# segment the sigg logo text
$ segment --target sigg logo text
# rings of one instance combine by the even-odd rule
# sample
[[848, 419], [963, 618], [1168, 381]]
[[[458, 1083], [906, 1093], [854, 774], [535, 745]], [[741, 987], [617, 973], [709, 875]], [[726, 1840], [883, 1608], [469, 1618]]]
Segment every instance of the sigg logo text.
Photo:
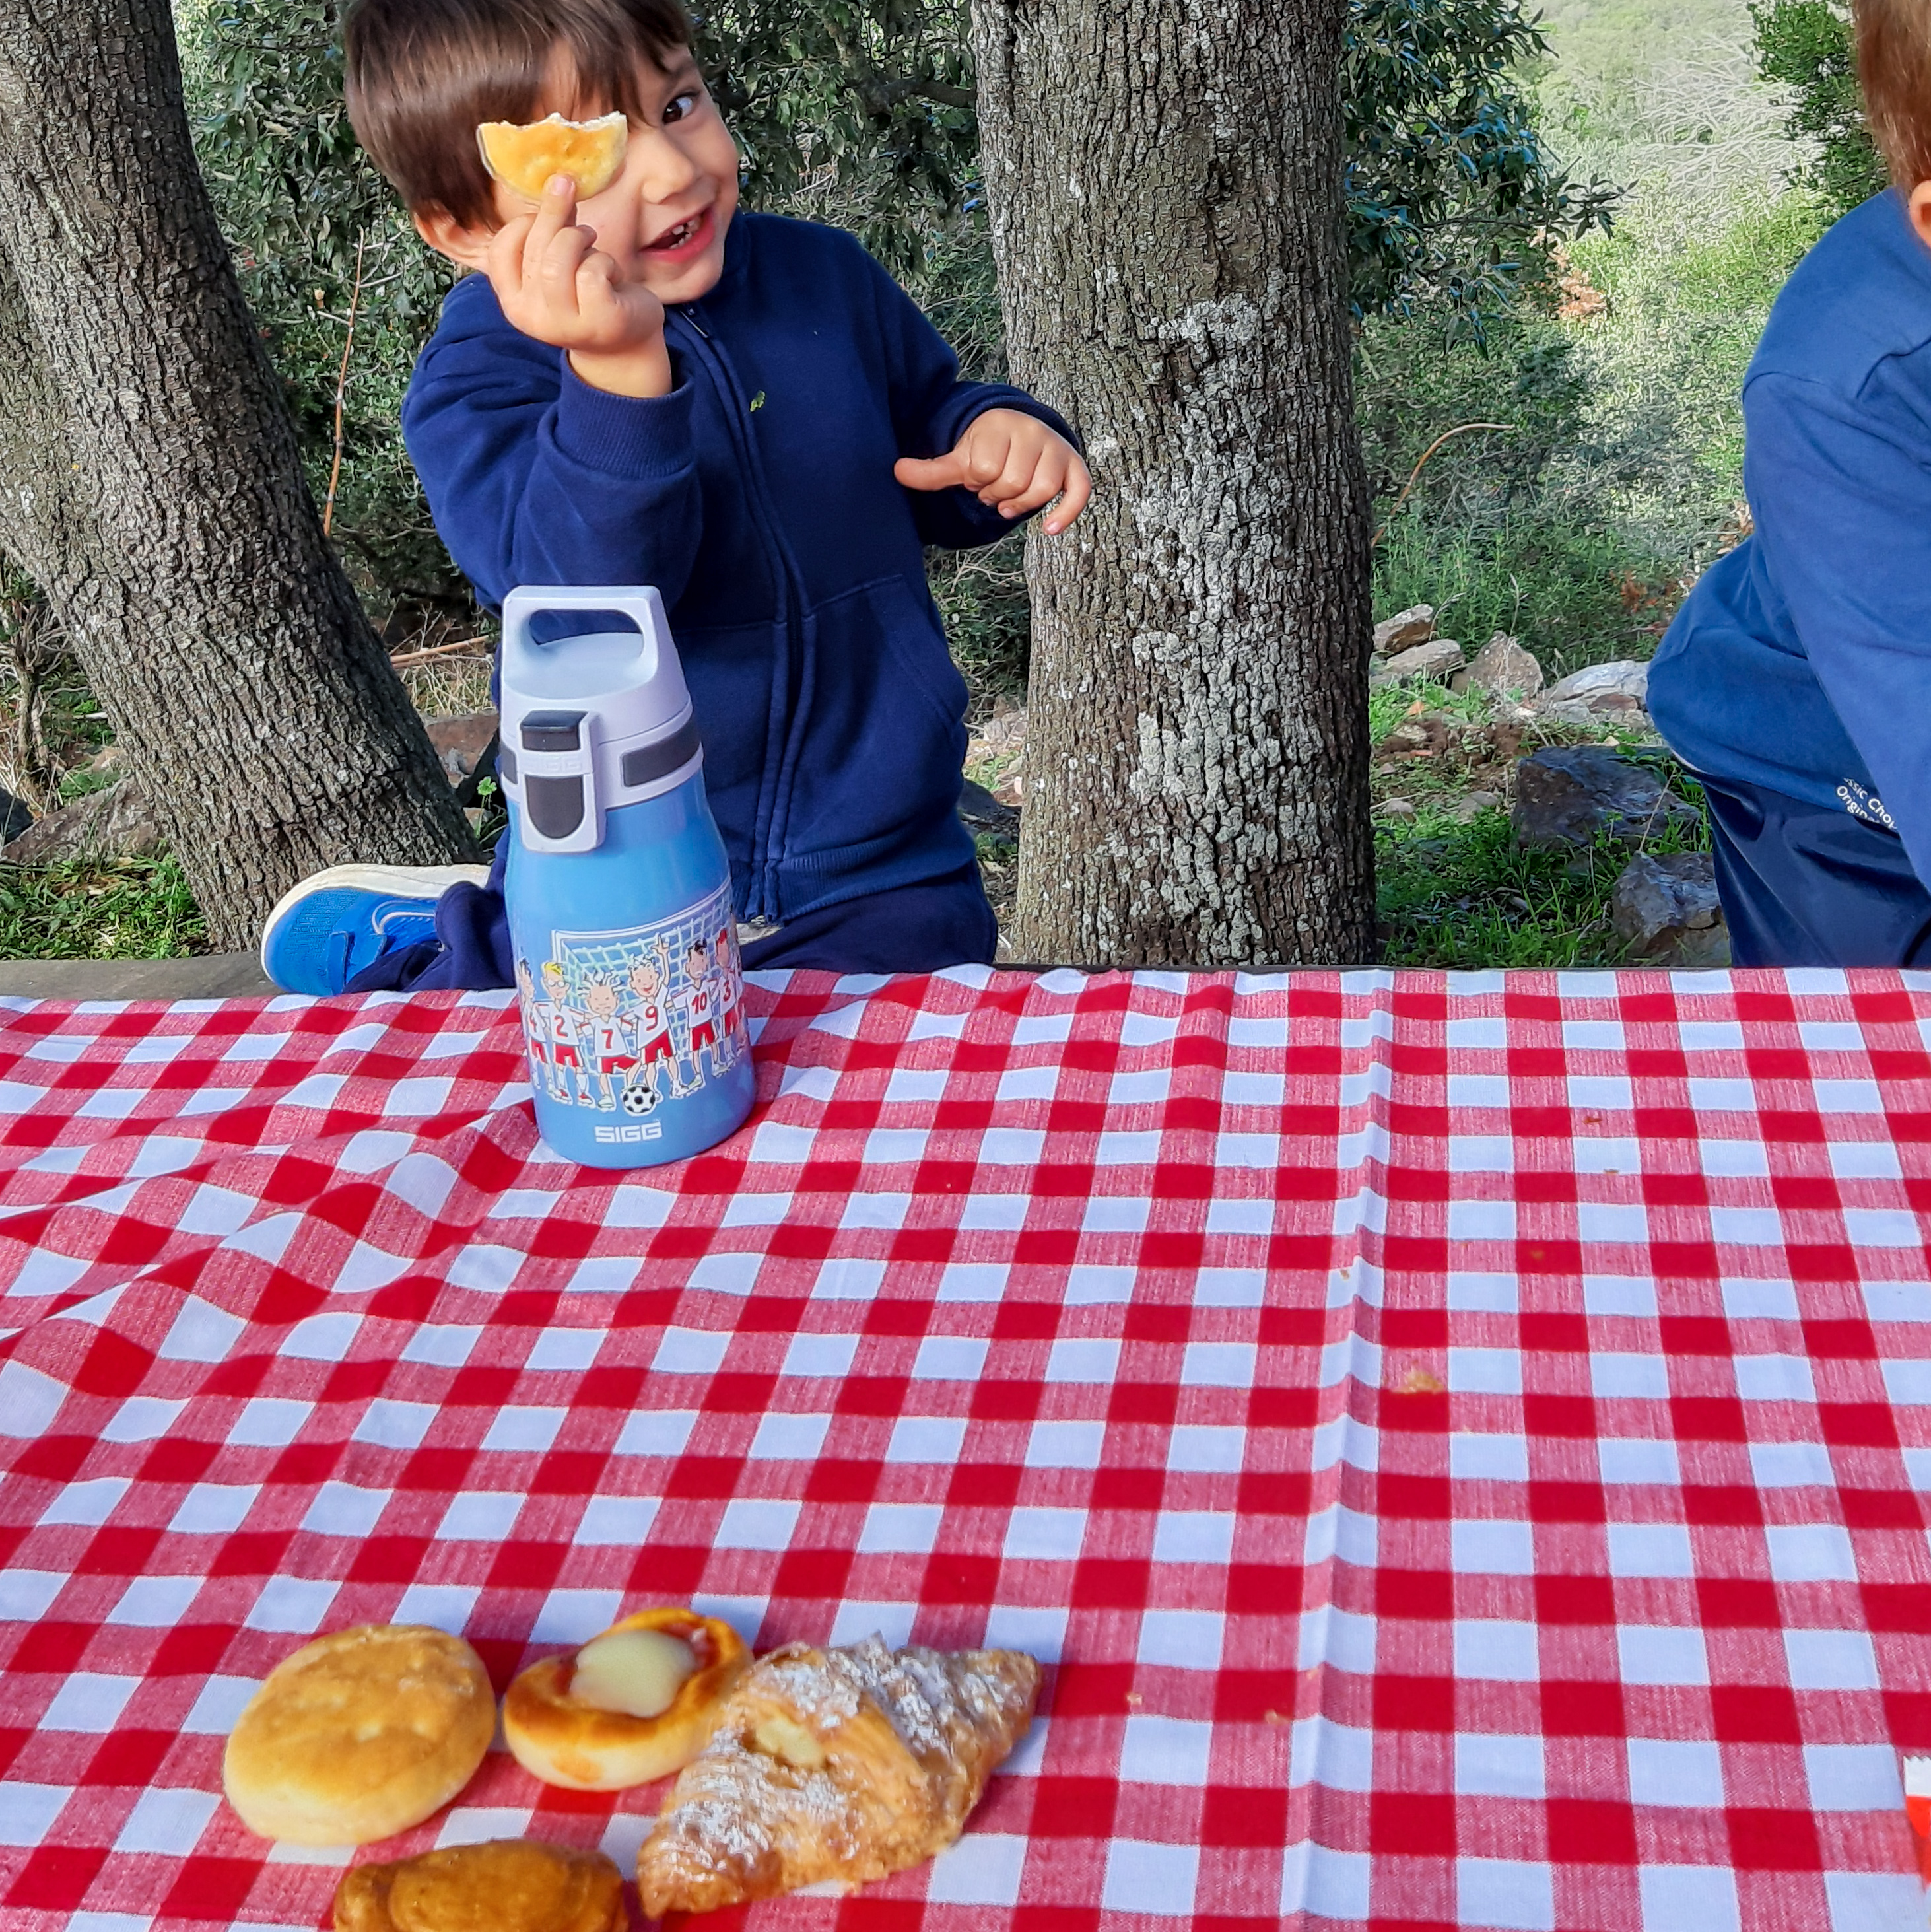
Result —
[[656, 1122], [642, 1122], [622, 1125], [598, 1125], [595, 1129], [595, 1137], [598, 1144], [632, 1143], [661, 1138], [662, 1124]]

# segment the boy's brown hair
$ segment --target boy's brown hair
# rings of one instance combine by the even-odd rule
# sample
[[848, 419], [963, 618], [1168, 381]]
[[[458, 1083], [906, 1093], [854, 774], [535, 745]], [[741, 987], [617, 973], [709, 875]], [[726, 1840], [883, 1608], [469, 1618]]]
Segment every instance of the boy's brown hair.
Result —
[[1931, 180], [1931, 11], [1921, 0], [1854, 0], [1858, 68], [1871, 134], [1886, 162], [1894, 183], [1907, 194], [1921, 181]]
[[634, 119], [642, 116], [636, 84], [640, 55], [661, 68], [691, 42], [691, 28], [678, 0], [355, 0], [344, 23], [346, 94], [349, 117], [364, 150], [414, 212], [443, 211], [466, 229], [493, 227], [496, 218], [490, 180], [479, 155], [474, 130], [484, 120], [531, 121], [559, 56], [574, 77], [576, 98], [567, 110], [576, 118], [620, 109]]

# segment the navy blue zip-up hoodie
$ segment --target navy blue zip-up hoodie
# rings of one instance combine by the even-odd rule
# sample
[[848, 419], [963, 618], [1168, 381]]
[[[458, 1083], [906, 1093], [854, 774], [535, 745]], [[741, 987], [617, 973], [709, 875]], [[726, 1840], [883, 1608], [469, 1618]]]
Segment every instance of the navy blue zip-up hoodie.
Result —
[[853, 898], [944, 875], [971, 860], [973, 842], [958, 820], [966, 695], [925, 580], [922, 545], [967, 548], [992, 542], [1013, 524], [966, 490], [909, 491], [892, 474], [897, 458], [946, 454], [973, 418], [994, 406], [1024, 410], [1074, 441], [1063, 418], [1016, 388], [959, 381], [955, 356], [913, 302], [852, 236], [799, 220], [739, 212], [729, 228], [721, 279], [701, 300], [667, 310], [665, 334], [675, 387], [661, 398], [620, 398], [583, 384], [559, 351], [515, 331], [481, 274], [457, 283], [417, 364], [402, 412], [404, 436], [446, 547], [490, 608], [517, 584], [654, 584], [664, 597], [704, 745], [706, 788], [730, 858], [740, 917], [781, 921]]

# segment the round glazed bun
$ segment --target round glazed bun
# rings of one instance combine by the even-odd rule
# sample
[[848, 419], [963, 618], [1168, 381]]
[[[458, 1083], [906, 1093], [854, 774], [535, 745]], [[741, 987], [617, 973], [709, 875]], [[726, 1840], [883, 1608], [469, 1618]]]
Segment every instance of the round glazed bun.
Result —
[[604, 1791], [625, 1789], [667, 1776], [694, 1758], [712, 1734], [721, 1701], [749, 1663], [749, 1652], [730, 1625], [685, 1610], [656, 1607], [623, 1618], [592, 1644], [630, 1630], [658, 1633], [688, 1647], [694, 1666], [657, 1714], [641, 1716], [586, 1702], [571, 1694], [579, 1654], [542, 1660], [513, 1680], [503, 1702], [504, 1731], [510, 1749], [524, 1768], [546, 1783], [572, 1790]]
[[506, 1840], [445, 1848], [392, 1863], [364, 1865], [346, 1874], [333, 1901], [335, 1932], [626, 1932], [621, 1874], [604, 1854], [523, 1840]]
[[244, 1710], [227, 1742], [223, 1772], [228, 1798], [244, 1824], [262, 1836], [307, 1846], [349, 1846], [384, 1838], [421, 1822], [461, 1790], [480, 1765], [493, 1733], [494, 1697], [477, 1654], [460, 1638], [421, 1626], [375, 1625], [353, 1628], [315, 1640], [277, 1665]]

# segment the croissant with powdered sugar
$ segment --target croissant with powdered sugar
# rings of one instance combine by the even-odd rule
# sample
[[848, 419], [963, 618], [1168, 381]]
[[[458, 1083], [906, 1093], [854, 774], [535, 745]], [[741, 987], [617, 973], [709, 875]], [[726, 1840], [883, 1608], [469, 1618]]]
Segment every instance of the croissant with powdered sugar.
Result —
[[1040, 1682], [1040, 1666], [1025, 1653], [996, 1649], [949, 1654], [916, 1646], [893, 1652], [876, 1636], [847, 1649], [790, 1644], [757, 1661], [726, 1699], [709, 1742], [679, 1774], [662, 1814], [639, 1854], [637, 1881], [646, 1914], [705, 1912], [835, 1879], [851, 1888], [922, 1862], [955, 1840], [994, 1768], [1006, 1757], [1030, 1723]]

